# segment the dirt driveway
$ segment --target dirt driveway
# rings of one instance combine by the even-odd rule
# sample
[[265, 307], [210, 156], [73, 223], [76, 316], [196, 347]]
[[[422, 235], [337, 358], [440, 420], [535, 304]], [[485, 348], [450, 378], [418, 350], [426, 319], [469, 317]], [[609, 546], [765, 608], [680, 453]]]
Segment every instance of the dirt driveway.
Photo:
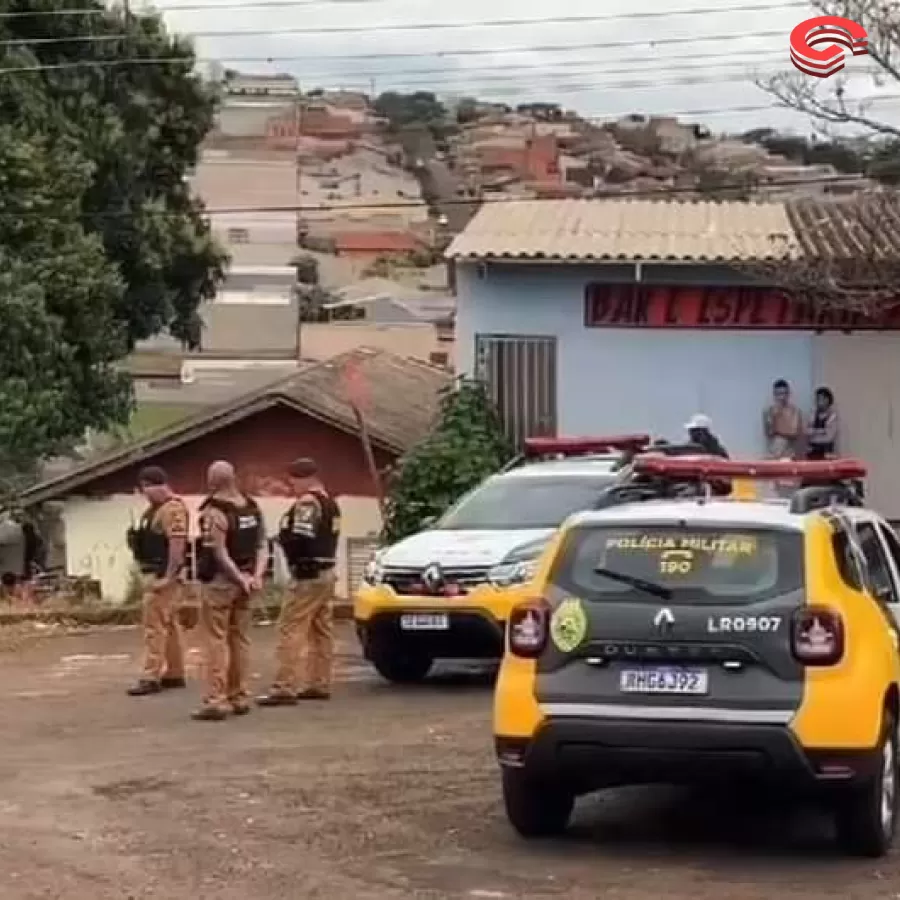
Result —
[[[0, 653], [0, 722], [0, 896], [5, 900], [163, 900], [387, 900], [391, 898], [642, 900], [661, 898], [810, 898], [900, 898], [900, 861], [853, 862], [835, 857], [820, 819], [738, 807], [730, 800], [661, 790], [623, 791], [584, 803], [566, 840], [526, 845], [511, 834], [502, 815], [489, 729], [490, 691], [484, 678], [452, 678], [410, 691], [380, 685], [357, 659], [345, 633], [339, 687], [331, 704], [256, 712], [246, 719], [213, 724], [189, 721], [197, 690], [133, 701], [122, 693], [134, 671], [135, 631], [50, 638]], [[260, 675], [269, 673], [271, 628], [255, 632]]]

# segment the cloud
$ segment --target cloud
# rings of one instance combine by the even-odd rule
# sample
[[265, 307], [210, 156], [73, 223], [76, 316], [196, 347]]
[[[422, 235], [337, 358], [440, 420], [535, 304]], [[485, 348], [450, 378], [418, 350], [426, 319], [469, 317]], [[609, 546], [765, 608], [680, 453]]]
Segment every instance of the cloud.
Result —
[[[735, 131], [765, 125], [809, 132], [809, 120], [788, 111], [766, 107], [772, 99], [755, 85], [753, 78], [790, 70], [787, 36], [811, 9], [793, 2], [769, 9], [728, 9], [751, 4], [752, 0], [638, 0], [615, 20], [616, 8], [590, 0], [565, 0], [557, 5], [531, 0], [459, 0], [447, 5], [414, 0], [323, 0], [319, 2], [280, 0], [281, 6], [220, 9], [222, 0], [209, 0], [210, 9], [166, 10], [166, 0], [160, 6], [171, 29], [194, 36], [199, 55], [245, 71], [294, 73], [304, 87], [331, 86], [366, 89], [433, 90], [439, 94], [474, 95], [513, 104], [537, 100], [555, 101], [588, 117], [611, 118], [635, 112], [696, 119], [717, 131]], [[850, 96], [865, 97], [878, 93], [866, 71], [872, 64], [859, 57], [848, 62]], [[551, 17], [604, 17], [603, 21], [487, 27], [484, 20], [541, 19]], [[872, 108], [875, 114], [890, 121], [900, 121], [900, 101], [884, 102]], [[400, 30], [397, 25], [459, 22], [460, 29]], [[364, 29], [353, 33], [301, 34], [297, 30], [350, 28]], [[674, 14], [692, 7], [716, 10], [697, 15]], [[900, 92], [896, 84], [879, 92]]]

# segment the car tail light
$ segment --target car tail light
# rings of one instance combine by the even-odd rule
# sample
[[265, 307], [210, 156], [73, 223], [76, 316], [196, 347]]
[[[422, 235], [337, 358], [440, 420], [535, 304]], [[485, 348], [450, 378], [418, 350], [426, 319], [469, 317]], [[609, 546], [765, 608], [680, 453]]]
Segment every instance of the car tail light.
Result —
[[540, 655], [546, 646], [549, 635], [549, 606], [543, 601], [539, 600], [524, 603], [513, 608], [508, 621], [508, 643], [510, 651], [515, 655], [526, 658], [534, 658]]
[[843, 657], [845, 640], [843, 620], [837, 612], [826, 607], [809, 606], [797, 611], [792, 619], [792, 651], [795, 658], [804, 665], [813, 666], [827, 666], [836, 664]]

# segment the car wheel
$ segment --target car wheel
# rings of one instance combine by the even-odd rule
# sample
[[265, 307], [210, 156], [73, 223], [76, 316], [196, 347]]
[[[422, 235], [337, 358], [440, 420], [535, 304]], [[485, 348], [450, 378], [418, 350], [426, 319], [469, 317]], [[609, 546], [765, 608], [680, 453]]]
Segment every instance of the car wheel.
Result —
[[428, 675], [433, 665], [434, 660], [429, 656], [417, 653], [412, 653], [395, 647], [382, 649], [372, 652], [370, 658], [373, 665], [380, 676], [390, 682], [397, 684], [414, 684], [421, 683]]
[[875, 858], [883, 856], [889, 851], [893, 843], [898, 817], [898, 793], [897, 722], [890, 713], [886, 713], [884, 730], [879, 747], [879, 765], [876, 775], [844, 799], [836, 817], [839, 840], [844, 848], [853, 855]]
[[558, 787], [536, 782], [525, 775], [522, 770], [506, 768], [502, 769], [502, 785], [504, 804], [508, 820], [520, 836], [527, 838], [550, 837], [560, 835], [566, 830], [574, 808], [575, 799], [573, 794]]

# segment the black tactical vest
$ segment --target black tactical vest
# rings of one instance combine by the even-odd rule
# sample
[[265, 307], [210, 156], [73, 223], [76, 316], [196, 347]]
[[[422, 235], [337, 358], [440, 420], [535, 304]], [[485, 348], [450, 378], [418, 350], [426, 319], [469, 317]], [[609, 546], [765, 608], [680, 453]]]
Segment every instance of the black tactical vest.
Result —
[[[245, 498], [245, 504], [240, 505], [216, 498], [209, 497], [200, 506], [201, 515], [205, 508], [213, 507], [224, 513], [228, 521], [226, 543], [227, 553], [240, 571], [250, 573], [255, 569], [259, 546], [264, 525], [261, 511], [257, 503], [251, 498]], [[215, 555], [215, 548], [212, 535], [203, 528], [198, 541], [196, 555], [198, 580], [205, 582], [211, 581], [219, 571], [219, 565]]]
[[309, 492], [318, 499], [321, 509], [321, 517], [313, 537], [294, 532], [295, 503], [281, 520], [278, 539], [293, 577], [299, 580], [315, 579], [320, 573], [334, 568], [341, 523], [341, 511], [335, 500], [324, 491], [314, 490]]
[[[126, 533], [127, 543], [142, 573], [164, 577], [168, 566], [169, 539], [157, 522], [157, 514], [164, 504], [149, 506], [142, 515], [137, 527], [131, 526]], [[165, 502], [182, 502], [169, 500]]]

